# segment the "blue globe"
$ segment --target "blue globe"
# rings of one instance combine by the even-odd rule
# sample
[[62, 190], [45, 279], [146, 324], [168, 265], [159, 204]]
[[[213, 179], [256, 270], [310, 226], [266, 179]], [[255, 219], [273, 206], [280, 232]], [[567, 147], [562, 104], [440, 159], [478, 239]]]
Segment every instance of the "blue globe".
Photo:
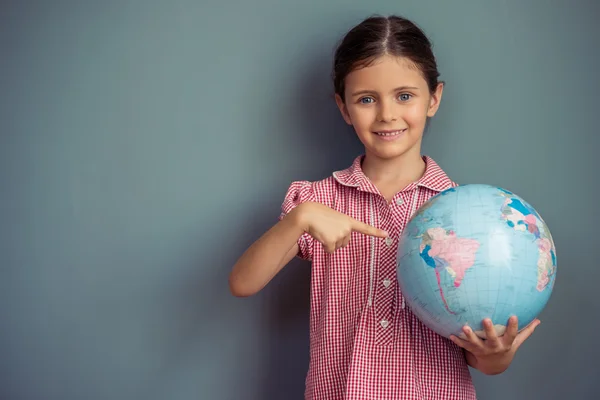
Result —
[[479, 184], [470, 184], [448, 189], [431, 198], [414, 214], [400, 237], [397, 258], [397, 274], [400, 288], [408, 306], [417, 317], [432, 330], [445, 337], [452, 335], [462, 336], [462, 326], [469, 325], [479, 337], [486, 338], [481, 321], [491, 317], [497, 334], [502, 336], [512, 315], [518, 316], [519, 331], [533, 321], [545, 307], [553, 290], [557, 269], [555, 246], [547, 225], [533, 207], [518, 196], [501, 188]]

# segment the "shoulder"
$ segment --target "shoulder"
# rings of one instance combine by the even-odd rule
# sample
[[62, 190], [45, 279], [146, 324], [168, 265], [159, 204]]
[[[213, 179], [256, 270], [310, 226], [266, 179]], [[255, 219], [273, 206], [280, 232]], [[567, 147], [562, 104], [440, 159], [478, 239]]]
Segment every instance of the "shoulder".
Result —
[[452, 180], [437, 162], [428, 156], [423, 156], [426, 163], [426, 169], [425, 173], [418, 183], [419, 186], [427, 188], [435, 192], [441, 192], [447, 189], [458, 186], [459, 184]]
[[292, 181], [287, 190], [285, 197], [288, 201], [298, 202], [299, 203], [309, 201], [323, 202], [333, 197], [338, 189], [338, 183], [332, 175], [323, 179], [314, 181], [304, 180]]
[[362, 155], [355, 158], [351, 165], [344, 169], [334, 171], [326, 177], [322, 179], [314, 181], [304, 180], [293, 181], [290, 185], [287, 192], [286, 197], [295, 201], [313, 201], [325, 203], [330, 203], [344, 191], [356, 189], [364, 179], [360, 168], [360, 164], [363, 156]]
[[332, 176], [324, 179], [316, 181], [300, 180], [291, 182], [284, 197], [281, 207], [281, 211], [280, 218], [282, 218], [300, 204], [308, 202], [314, 202], [323, 204], [329, 206], [333, 205], [336, 197], [335, 192], [335, 186], [336, 184]]

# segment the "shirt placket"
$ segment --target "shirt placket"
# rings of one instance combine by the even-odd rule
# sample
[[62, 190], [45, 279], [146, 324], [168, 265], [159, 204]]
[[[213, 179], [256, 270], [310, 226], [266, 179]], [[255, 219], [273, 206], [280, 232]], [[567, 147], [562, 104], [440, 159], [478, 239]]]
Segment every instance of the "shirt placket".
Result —
[[378, 263], [374, 277], [373, 287], [375, 288], [374, 304], [375, 318], [377, 333], [377, 343], [383, 345], [392, 342], [396, 331], [401, 320], [399, 311], [403, 310], [405, 306], [404, 299], [399, 290], [396, 277], [397, 251], [398, 239], [401, 233], [402, 220], [398, 217], [406, 214], [406, 200], [400, 193], [391, 204], [387, 205], [378, 213], [381, 217], [380, 228], [385, 230], [389, 233], [388, 237], [378, 242]]

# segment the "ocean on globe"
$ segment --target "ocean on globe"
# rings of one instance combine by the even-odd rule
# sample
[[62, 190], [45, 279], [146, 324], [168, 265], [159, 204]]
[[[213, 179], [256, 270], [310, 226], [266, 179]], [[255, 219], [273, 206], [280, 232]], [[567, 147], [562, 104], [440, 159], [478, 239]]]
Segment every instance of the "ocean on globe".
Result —
[[518, 316], [519, 331], [533, 321], [545, 307], [553, 290], [557, 269], [556, 251], [550, 232], [546, 224], [532, 206], [518, 196], [501, 188], [480, 184], [468, 184], [448, 189], [433, 197], [415, 212], [400, 237], [397, 256], [397, 273], [400, 290], [412, 312], [430, 329], [446, 338], [452, 335], [464, 336], [461, 329], [466, 325], [470, 326], [479, 337], [486, 338], [481, 321], [491, 317], [497, 334], [502, 336], [512, 315]]

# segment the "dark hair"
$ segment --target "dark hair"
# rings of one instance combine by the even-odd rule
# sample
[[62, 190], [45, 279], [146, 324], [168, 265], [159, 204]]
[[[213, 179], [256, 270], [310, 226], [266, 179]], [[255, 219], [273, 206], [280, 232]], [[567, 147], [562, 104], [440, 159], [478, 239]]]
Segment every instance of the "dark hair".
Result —
[[333, 78], [335, 92], [344, 100], [346, 76], [355, 69], [367, 66], [380, 56], [387, 55], [404, 57], [410, 60], [420, 70], [428, 85], [430, 92], [434, 92], [438, 84], [439, 73], [437, 69], [436, 60], [431, 48], [431, 43], [422, 30], [409, 20], [398, 16], [373, 16], [364, 20], [348, 32], [336, 50], [334, 59], [332, 79]]

